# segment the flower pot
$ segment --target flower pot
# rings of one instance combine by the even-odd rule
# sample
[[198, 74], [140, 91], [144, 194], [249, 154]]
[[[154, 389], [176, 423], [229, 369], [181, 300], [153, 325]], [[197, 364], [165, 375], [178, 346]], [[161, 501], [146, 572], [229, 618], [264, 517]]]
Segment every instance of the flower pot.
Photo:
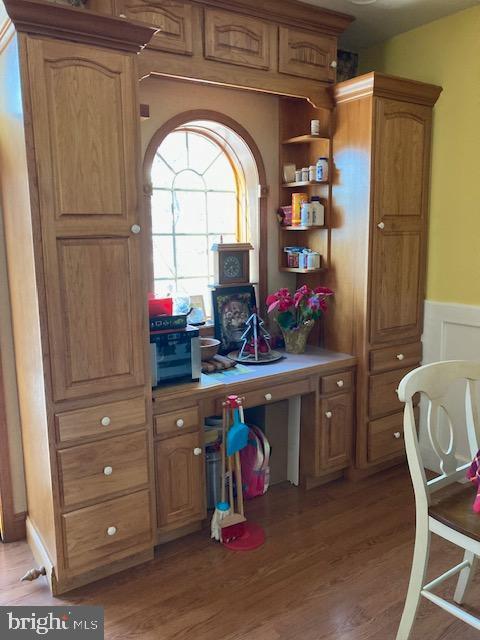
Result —
[[314, 320], [309, 320], [295, 329], [285, 329], [280, 326], [285, 342], [285, 349], [287, 353], [300, 354], [305, 352], [308, 337], [315, 323]]

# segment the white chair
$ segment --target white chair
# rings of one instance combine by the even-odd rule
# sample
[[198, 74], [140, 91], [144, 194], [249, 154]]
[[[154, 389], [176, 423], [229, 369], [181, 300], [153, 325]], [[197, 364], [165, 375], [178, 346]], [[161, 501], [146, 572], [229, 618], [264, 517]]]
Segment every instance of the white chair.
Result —
[[[476, 492], [470, 484], [458, 486], [454, 493], [449, 489], [443, 491], [447, 486], [464, 479], [470, 462], [458, 461], [455, 454], [460, 429], [466, 429], [471, 460], [479, 450], [480, 434], [479, 411], [477, 400], [476, 382], [480, 380], [480, 363], [461, 361], [447, 361], [422, 366], [407, 374], [400, 383], [398, 393], [400, 400], [405, 403], [404, 418], [405, 445], [416, 500], [416, 536], [413, 563], [406, 601], [396, 640], [409, 640], [420, 601], [421, 596], [480, 631], [480, 620], [460, 607], [463, 602], [474, 573], [477, 558], [480, 554], [480, 516], [471, 511]], [[431, 532], [464, 549], [464, 558], [462, 562], [431, 582], [425, 584], [429, 555]], [[421, 457], [414, 412], [414, 396], [420, 391], [428, 404], [427, 426], [430, 442], [440, 462], [441, 475], [431, 480], [427, 480]], [[465, 406], [466, 422], [454, 426], [443, 404], [446, 395], [452, 384], [458, 379], [466, 381]], [[433, 593], [436, 586], [459, 573], [454, 599], [456, 605]], [[443, 424], [449, 431], [450, 441], [448, 447], [442, 446], [442, 438], [439, 432], [440, 416], [444, 412]]]

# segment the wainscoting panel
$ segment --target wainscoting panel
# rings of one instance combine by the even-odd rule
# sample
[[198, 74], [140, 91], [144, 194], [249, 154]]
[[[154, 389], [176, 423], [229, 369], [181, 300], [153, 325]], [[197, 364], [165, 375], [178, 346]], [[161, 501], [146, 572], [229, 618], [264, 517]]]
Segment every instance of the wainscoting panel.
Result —
[[[425, 301], [425, 310], [424, 333], [422, 338], [423, 346], [423, 364], [444, 360], [480, 360], [480, 306], [475, 306], [429, 301]], [[454, 424], [464, 425], [465, 418], [464, 403], [465, 385], [460, 384], [449, 393], [446, 405]], [[421, 405], [420, 430], [420, 441], [423, 458], [428, 469], [438, 471], [438, 460], [430, 445], [426, 431], [425, 412], [425, 407]], [[458, 441], [458, 449], [460, 457], [466, 461], [471, 459], [465, 437]]]

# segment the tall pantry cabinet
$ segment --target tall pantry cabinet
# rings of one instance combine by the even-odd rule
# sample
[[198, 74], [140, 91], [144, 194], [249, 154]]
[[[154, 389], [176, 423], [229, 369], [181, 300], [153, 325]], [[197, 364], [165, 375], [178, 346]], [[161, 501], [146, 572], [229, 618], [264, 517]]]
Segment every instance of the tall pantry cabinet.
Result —
[[27, 535], [38, 560], [45, 566], [54, 594], [152, 557], [155, 526], [150, 386], [147, 352], [146, 284], [142, 266], [142, 235], [136, 53], [153, 36], [154, 30], [112, 18], [72, 10], [61, 5], [21, 0], [6, 0], [6, 7], [17, 31], [8, 45], [10, 79], [21, 87], [24, 129], [15, 130], [18, 160], [13, 143], [8, 161], [16, 164], [18, 205], [3, 207], [19, 383], [28, 501]]
[[371, 73], [336, 85], [332, 90], [336, 105], [333, 144], [334, 173], [332, 191], [331, 250], [328, 283], [335, 291], [335, 301], [326, 317], [325, 338], [328, 347], [357, 355], [356, 467], [372, 471], [392, 464], [403, 455], [402, 407], [395, 392], [402, 377], [421, 362], [421, 342], [425, 286], [432, 109], [441, 92], [440, 87], [375, 73]]

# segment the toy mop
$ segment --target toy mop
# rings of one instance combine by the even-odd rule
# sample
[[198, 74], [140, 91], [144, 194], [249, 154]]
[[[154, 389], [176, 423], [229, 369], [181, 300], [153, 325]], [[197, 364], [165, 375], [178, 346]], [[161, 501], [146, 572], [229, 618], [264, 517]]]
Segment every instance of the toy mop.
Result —
[[[240, 451], [247, 445], [249, 429], [244, 422], [243, 408], [240, 399], [236, 396], [229, 396], [223, 406], [222, 449], [222, 467], [221, 502], [217, 504], [211, 523], [211, 537], [222, 542], [228, 548], [236, 550], [251, 550], [262, 545], [265, 538], [262, 528], [252, 523], [247, 523], [244, 511], [243, 493], [241, 472]], [[235, 499], [233, 480], [235, 475], [236, 495]], [[225, 500], [228, 486], [228, 502]], [[233, 415], [231, 428], [229, 428], [231, 417]]]

